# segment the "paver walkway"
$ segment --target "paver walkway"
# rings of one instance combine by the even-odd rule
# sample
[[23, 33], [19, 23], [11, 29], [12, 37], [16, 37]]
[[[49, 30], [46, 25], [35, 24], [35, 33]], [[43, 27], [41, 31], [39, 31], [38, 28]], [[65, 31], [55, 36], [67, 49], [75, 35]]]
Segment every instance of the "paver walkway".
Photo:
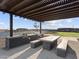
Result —
[[58, 40], [61, 41], [62, 38], [66, 38], [72, 41], [69, 42], [69, 47], [67, 52], [67, 56], [64, 58], [60, 57], [56, 55], [56, 48], [53, 49], [49, 51], [44, 49], [43, 50], [41, 45], [40, 47], [34, 49], [30, 48], [30, 44], [25, 45], [14, 48], [9, 50], [1, 49], [0, 50], [0, 59], [79, 59], [79, 41], [77, 40], [76, 39], [76, 38], [62, 37]]

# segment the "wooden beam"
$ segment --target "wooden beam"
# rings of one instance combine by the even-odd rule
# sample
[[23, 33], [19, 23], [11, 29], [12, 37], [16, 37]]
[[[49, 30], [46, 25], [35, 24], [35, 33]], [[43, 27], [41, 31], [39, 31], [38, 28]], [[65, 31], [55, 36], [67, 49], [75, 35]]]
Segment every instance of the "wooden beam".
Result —
[[[37, 15], [38, 14], [42, 14], [48, 12], [52, 10], [55, 10], [66, 6], [74, 4], [79, 3], [79, 1], [74, 1], [76, 2], [72, 2], [67, 4], [56, 6], [58, 7], [51, 8], [41, 11], [34, 13], [28, 15], [30, 16]], [[23, 14], [26, 15], [28, 14]]]
[[10, 9], [19, 3], [23, 1], [21, 0], [9, 0], [9, 2], [6, 2], [5, 5], [6, 6], [8, 7], [6, 9], [10, 11]]
[[43, 2], [41, 1], [42, 2], [38, 2], [27, 7], [20, 10], [15, 13], [20, 14], [21, 14], [21, 13], [31, 9], [37, 6]]
[[37, 8], [27, 12], [28, 13], [23, 13], [23, 15], [26, 14], [30, 14], [38, 11], [38, 13], [41, 9], [41, 11], [45, 9], [55, 5], [60, 3], [64, 1], [64, 0], [60, 1], [59, 1], [52, 3], [48, 4], [44, 6]]
[[0, 3], [2, 9], [4, 9], [8, 10], [9, 9], [18, 3], [22, 1], [23, 0], [3, 0], [2, 3]]
[[11, 0], [3, 0], [1, 4], [4, 5], [4, 4], [9, 2]]
[[4, 0], [0, 0], [0, 4], [2, 1]]
[[[73, 9], [72, 10], [67, 10], [67, 11], [65, 11], [63, 10], [63, 12], [52, 13], [52, 12], [44, 15], [31, 16], [32, 19], [35, 19], [39, 21], [59, 20], [58, 19], [65, 19], [67, 17], [67, 18], [79, 17], [79, 11], [78, 12], [79, 8]], [[66, 15], [67, 14], [67, 15]], [[64, 15], [65, 15], [65, 16]], [[63, 17], [64, 16], [64, 17]], [[29, 17], [30, 18], [30, 17]]]
[[10, 9], [10, 11], [14, 11], [22, 6], [24, 6], [22, 5], [26, 3], [26, 0], [25, 0], [21, 2]]
[[79, 17], [79, 11], [75, 11], [77, 12], [72, 12], [68, 13], [70, 12], [63, 14], [56, 14], [54, 17], [54, 14], [52, 18], [52, 15], [51, 15], [48, 17], [44, 18], [41, 19], [47, 19], [48, 18], [48, 20], [52, 20], [53, 19], [53, 20], [66, 19], [70, 18]]
[[34, 17], [31, 18], [41, 19], [43, 21], [55, 20], [62, 19], [70, 18], [79, 17], [79, 10], [78, 12], [79, 8], [78, 7], [78, 10], [68, 11], [70, 12], [66, 11], [64, 13], [64, 11], [61, 13], [51, 14], [45, 15]]
[[23, 0], [23, 1], [19, 3], [10, 9], [10, 11], [15, 11], [13, 12], [18, 11], [22, 8], [25, 7], [27, 7], [32, 4], [38, 1], [39, 0]]
[[[79, 11], [79, 8], [74, 8], [72, 9], [72, 8], [67, 10], [61, 9], [60, 11], [47, 13], [46, 14], [42, 14], [33, 16], [30, 17], [44, 17], [42, 16], [46, 17], [47, 16], [60, 14], [70, 13], [74, 12], [72, 13], [76, 12], [79, 12], [78, 9]], [[78, 5], [78, 7], [79, 7], [79, 6]]]
[[35, 16], [36, 17], [45, 15], [52, 14], [56, 14], [65, 12], [69, 11], [73, 11], [74, 10], [79, 9], [79, 5], [75, 5], [77, 6], [73, 5], [75, 6], [64, 8], [58, 10], [46, 12], [46, 13], [39, 14], [30, 16], [29, 17]]
[[[78, 8], [75, 8], [75, 7], [72, 9], [73, 8], [69, 9], [65, 9], [67, 10], [62, 9], [60, 10], [56, 10], [56, 12], [52, 12], [52, 11], [48, 13], [45, 14], [57, 14], [61, 13], [59, 14], [69, 12], [74, 12], [79, 10], [79, 5]], [[40, 14], [40, 16], [46, 15], [44, 14]]]
[[14, 36], [13, 35], [13, 16], [14, 15], [10, 14], [10, 37]]
[[6, 3], [10, 1], [11, 0], [3, 0], [0, 4], [0, 8], [3, 9], [7, 8], [5, 5]]
[[43, 6], [50, 3], [57, 1], [58, 0], [38, 0], [40, 1], [27, 7], [22, 9], [22, 10], [16, 12], [19, 14], [25, 13], [27, 11], [37, 8], [41, 6]]

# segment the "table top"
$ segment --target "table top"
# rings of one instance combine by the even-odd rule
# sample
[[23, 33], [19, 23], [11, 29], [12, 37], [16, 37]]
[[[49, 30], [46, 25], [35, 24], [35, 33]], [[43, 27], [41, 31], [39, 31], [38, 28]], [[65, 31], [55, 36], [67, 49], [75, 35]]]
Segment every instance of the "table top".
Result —
[[47, 36], [49, 37], [44, 37], [39, 40], [43, 41], [52, 42], [58, 39], [60, 36]]

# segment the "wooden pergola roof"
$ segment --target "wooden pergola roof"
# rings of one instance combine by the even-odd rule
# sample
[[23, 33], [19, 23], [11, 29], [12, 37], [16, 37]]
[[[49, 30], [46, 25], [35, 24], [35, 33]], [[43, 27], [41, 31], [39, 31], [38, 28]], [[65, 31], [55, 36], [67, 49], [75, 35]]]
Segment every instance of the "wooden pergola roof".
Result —
[[78, 17], [79, 15], [79, 0], [0, 0], [0, 10], [5, 12], [12, 13], [19, 16], [26, 18], [28, 18], [38, 21], [45, 21], [52, 20], [63, 19], [67, 18]]

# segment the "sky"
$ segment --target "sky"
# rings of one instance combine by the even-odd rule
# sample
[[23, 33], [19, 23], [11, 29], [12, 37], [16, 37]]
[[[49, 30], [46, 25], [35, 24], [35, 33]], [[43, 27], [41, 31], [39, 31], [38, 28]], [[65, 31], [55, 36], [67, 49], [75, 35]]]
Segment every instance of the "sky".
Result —
[[[45, 29], [51, 29], [64, 28], [79, 28], [79, 17], [76, 17], [76, 18], [62, 19], [58, 20], [48, 21], [42, 22], [42, 28]], [[22, 18], [18, 16], [15, 16], [14, 14], [13, 19], [13, 27], [14, 29], [21, 28], [34, 29], [35, 28], [34, 26], [35, 22], [39, 27], [39, 22], [34, 21], [26, 18]], [[0, 12], [0, 29], [9, 29], [9, 24], [10, 26], [9, 22], [9, 18], [10, 18], [8, 13], [6, 13]]]

